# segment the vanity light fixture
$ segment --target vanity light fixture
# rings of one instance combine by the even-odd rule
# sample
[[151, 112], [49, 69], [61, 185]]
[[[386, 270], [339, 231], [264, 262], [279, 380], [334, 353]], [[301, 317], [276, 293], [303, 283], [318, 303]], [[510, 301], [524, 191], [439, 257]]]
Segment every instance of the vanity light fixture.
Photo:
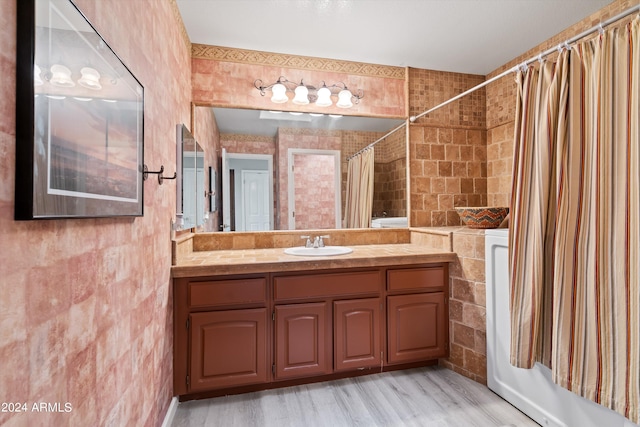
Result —
[[[80, 76], [76, 81], [74, 76], [75, 72], [65, 65], [59, 64], [52, 64], [50, 68], [42, 68], [38, 65], [34, 63], [34, 77], [33, 75], [34, 86], [42, 86], [48, 84], [60, 88], [70, 89], [77, 86], [94, 91], [99, 91], [103, 89], [103, 83], [107, 82], [115, 86], [118, 82], [117, 78], [103, 75], [96, 69], [88, 66], [79, 69]], [[65, 91], [65, 95], [73, 96], [75, 92], [81, 97], [86, 97], [86, 90], [83, 95], [82, 89], [72, 89], [73, 93]], [[56, 92], [61, 92], [57, 89]]]
[[266, 91], [270, 90], [272, 94], [271, 101], [275, 103], [285, 103], [289, 101], [289, 97], [286, 92], [293, 92], [294, 96], [292, 102], [297, 105], [307, 105], [312, 102], [319, 107], [327, 107], [333, 104], [332, 96], [336, 95], [337, 99], [336, 106], [342, 108], [349, 108], [358, 103], [365, 96], [362, 90], [351, 91], [344, 83], [340, 82], [331, 85], [327, 85], [323, 81], [321, 86], [317, 87], [306, 84], [301, 80], [299, 84], [289, 80], [285, 77], [281, 76], [277, 81], [271, 84], [265, 85], [261, 79], [254, 80], [254, 85], [260, 92], [262, 96], [266, 96]]

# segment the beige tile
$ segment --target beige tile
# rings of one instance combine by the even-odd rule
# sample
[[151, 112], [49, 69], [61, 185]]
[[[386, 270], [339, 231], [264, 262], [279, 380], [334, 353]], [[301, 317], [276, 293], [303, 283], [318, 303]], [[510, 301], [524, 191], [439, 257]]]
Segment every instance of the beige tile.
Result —
[[[454, 140], [454, 144], [444, 146], [445, 150], [445, 160], [456, 161], [461, 160], [460, 148], [460, 144], [464, 142], [459, 142]], [[461, 131], [454, 131], [454, 135], [458, 134]]]
[[484, 260], [481, 260], [469, 258], [461, 258], [461, 264], [464, 276], [463, 277], [470, 280], [485, 282], [485, 265]]
[[454, 322], [452, 329], [453, 333], [452, 342], [460, 345], [467, 348], [474, 348], [475, 344], [475, 333], [474, 329], [468, 326]]
[[[459, 233], [453, 233], [453, 248], [459, 257], [472, 258], [476, 258], [476, 237], [472, 235], [468, 235]], [[473, 278], [470, 279], [474, 280]]]
[[463, 306], [463, 316], [462, 323], [475, 329], [476, 330], [486, 330], [486, 309], [478, 305], [470, 303], [465, 303]]

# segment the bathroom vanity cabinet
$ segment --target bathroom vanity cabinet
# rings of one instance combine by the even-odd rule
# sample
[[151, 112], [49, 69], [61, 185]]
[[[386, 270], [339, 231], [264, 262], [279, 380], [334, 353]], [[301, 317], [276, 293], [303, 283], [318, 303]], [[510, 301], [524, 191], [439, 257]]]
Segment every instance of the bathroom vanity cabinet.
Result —
[[339, 370], [364, 368], [380, 364], [380, 325], [382, 274], [377, 270], [366, 271], [327, 273], [320, 274], [298, 273], [287, 275], [277, 275], [273, 276], [275, 323], [274, 349], [275, 353], [274, 380], [326, 374]]
[[263, 276], [226, 278], [220, 280], [213, 278], [178, 281], [174, 284], [174, 366], [187, 368], [183, 384], [190, 393], [229, 387], [267, 382], [269, 377], [268, 365], [269, 355], [268, 350], [269, 324], [270, 316], [268, 311], [267, 278]]
[[183, 399], [262, 389], [359, 374], [363, 371], [376, 372], [429, 362], [448, 355], [448, 263], [305, 271], [271, 272], [256, 274], [174, 278], [174, 391]]

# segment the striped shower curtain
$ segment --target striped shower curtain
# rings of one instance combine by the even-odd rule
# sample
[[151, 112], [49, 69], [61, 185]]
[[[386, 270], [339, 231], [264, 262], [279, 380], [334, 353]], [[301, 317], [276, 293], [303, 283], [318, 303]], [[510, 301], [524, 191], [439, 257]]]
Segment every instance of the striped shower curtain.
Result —
[[511, 364], [528, 369], [537, 361], [551, 368], [554, 382], [580, 395], [608, 407], [639, 424], [640, 374], [640, 136], [640, 50], [638, 41], [640, 17], [625, 26], [611, 29], [560, 54], [555, 63], [546, 62], [518, 73], [518, 100], [516, 118], [510, 237], [511, 291]]
[[346, 192], [345, 209], [343, 223], [344, 228], [367, 228], [371, 226], [371, 222], [373, 201], [374, 177], [374, 149], [371, 147], [363, 152], [350, 158], [348, 162]]

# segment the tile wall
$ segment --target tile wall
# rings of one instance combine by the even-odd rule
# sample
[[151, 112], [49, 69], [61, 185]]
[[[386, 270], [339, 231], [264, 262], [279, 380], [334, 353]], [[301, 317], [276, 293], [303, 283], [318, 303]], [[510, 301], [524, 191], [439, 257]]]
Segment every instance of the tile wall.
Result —
[[[276, 222], [281, 230], [288, 230], [288, 213], [289, 209], [288, 196], [288, 176], [287, 172], [288, 158], [288, 149], [295, 149], [332, 150], [340, 150], [341, 146], [341, 131], [300, 129], [292, 128], [279, 128], [276, 138], [276, 159], [275, 163], [277, 169], [276, 194], [279, 200]], [[314, 197], [309, 194], [309, 198]]]
[[[0, 258], [0, 314], [0, 401], [69, 401], [75, 409], [70, 413], [44, 414], [0, 414], [0, 424], [8, 426], [39, 425], [160, 425], [172, 395], [171, 353], [172, 331], [169, 267], [169, 223], [175, 211], [175, 188], [168, 182], [161, 187], [153, 180], [145, 181], [145, 216], [140, 218], [19, 222], [13, 220], [15, 137], [16, 1], [0, 1], [0, 65], [3, 75], [0, 127]], [[285, 75], [295, 78], [342, 81], [348, 72], [297, 71], [283, 66], [246, 65], [232, 59], [192, 58], [174, 0], [98, 1], [76, 0], [76, 4], [145, 86], [145, 160], [150, 166], [175, 164], [175, 124], [190, 122], [189, 93], [197, 103], [245, 107], [264, 106], [265, 101], [248, 82]], [[410, 126], [411, 221], [416, 227], [457, 223], [452, 208], [462, 204], [506, 204], [509, 198], [510, 156], [509, 140], [513, 130], [514, 84], [507, 77], [464, 99], [444, 108]], [[463, 254], [459, 266], [452, 267], [452, 337], [450, 367], [482, 381], [482, 272], [478, 266], [482, 259], [477, 235], [463, 232], [454, 248]], [[408, 80], [410, 115], [415, 115], [482, 81], [483, 77], [424, 70], [392, 70], [393, 77], [387, 77], [387, 67], [377, 76], [355, 74], [347, 83], [373, 94], [376, 88], [385, 87], [384, 94], [358, 106], [352, 113], [406, 117], [405, 84]], [[638, 0], [616, 0], [604, 9], [490, 74], [493, 75], [635, 4]], [[262, 236], [232, 235], [233, 245], [260, 247]], [[369, 243], [369, 233], [364, 233], [361, 242]]]
[[[300, 231], [279, 230], [266, 233], [238, 232], [234, 233], [196, 233], [192, 235], [193, 239], [186, 235], [179, 244], [187, 246], [177, 252], [184, 254], [193, 251], [200, 251], [242, 249], [283, 248], [301, 245]], [[331, 245], [363, 245], [386, 244], [402, 244], [412, 242], [409, 228], [400, 230], [395, 229], [379, 229], [374, 232], [364, 229], [347, 229], [335, 230], [331, 232], [329, 241]], [[309, 229], [308, 233], [313, 236], [325, 234], [326, 230]]]
[[406, 166], [407, 162], [405, 158], [395, 160], [383, 163], [378, 161], [374, 165], [374, 185], [372, 217], [403, 217], [407, 216], [406, 201]]
[[[225, 148], [228, 153], [260, 154], [275, 155], [276, 151], [276, 138], [265, 136], [234, 134], [220, 134], [220, 148]], [[218, 151], [218, 158], [221, 153]]]
[[[405, 79], [405, 68], [293, 55], [271, 53], [204, 45], [193, 45], [192, 53], [193, 87], [193, 102], [199, 105], [232, 106], [240, 108], [258, 108], [268, 110], [273, 108], [269, 92], [263, 97], [253, 84], [256, 79], [262, 79], [267, 85], [275, 82], [281, 75], [292, 81], [303, 80], [310, 84], [318, 84], [323, 81], [328, 82], [342, 82], [353, 90], [359, 89], [364, 91], [367, 101], [356, 104], [347, 111], [334, 105], [323, 108], [323, 112], [330, 114], [363, 115], [383, 116], [404, 118], [406, 114]], [[301, 106], [288, 102], [284, 108], [288, 111], [313, 111], [315, 105]]]
[[485, 286], [485, 241], [484, 230], [474, 230], [464, 227], [452, 229], [452, 249], [458, 256], [457, 261], [450, 264], [450, 291], [449, 308], [450, 330], [450, 355], [448, 359], [440, 361], [442, 365], [486, 385], [486, 309]]
[[[488, 173], [487, 192], [488, 204], [494, 206], [509, 206], [513, 160], [513, 140], [515, 113], [516, 87], [513, 74], [500, 79], [486, 86], [487, 136], [487, 165]], [[539, 53], [558, 45], [605, 20], [614, 16], [640, 3], [638, 0], [615, 0], [602, 9], [507, 63], [490, 73], [486, 78], [490, 78], [526, 60], [536, 57]]]
[[454, 251], [457, 255], [456, 261], [449, 264], [450, 287], [449, 292], [449, 358], [440, 360], [440, 364], [485, 385], [487, 380], [486, 365], [486, 338], [485, 235], [484, 230], [455, 227], [434, 227], [411, 230], [411, 242], [438, 249]]
[[[144, 182], [144, 216], [133, 218], [43, 220], [19, 222], [13, 220], [15, 177], [15, 102], [16, 44], [24, 41], [16, 39], [16, 5], [22, 1], [0, 1], [0, 65], [3, 77], [0, 101], [0, 282], [0, 402], [20, 402], [71, 403], [71, 412], [41, 413], [18, 413], [0, 412], [0, 425], [7, 427], [38, 426], [157, 426], [161, 424], [172, 397], [172, 311], [170, 287], [170, 221], [176, 209], [175, 181], [165, 181], [161, 187], [154, 178]], [[153, 170], [163, 165], [169, 174], [176, 169], [176, 124], [190, 122], [190, 50], [174, 0], [73, 0], [145, 88], [144, 135], [144, 161]]]
[[[387, 212], [387, 216], [406, 216], [406, 189], [407, 175], [406, 130], [399, 130], [375, 145], [374, 162], [374, 175], [373, 216], [382, 216], [383, 212]], [[341, 168], [343, 185], [342, 198], [344, 212], [344, 205], [349, 157], [361, 149], [385, 135], [385, 132], [342, 131], [342, 164]]]
[[[464, 229], [453, 230], [452, 250], [458, 254], [458, 262], [452, 264], [450, 271], [450, 357], [440, 362], [447, 367], [482, 383], [486, 383], [486, 351], [484, 245], [484, 231]], [[490, 206], [509, 206], [511, 189], [513, 150], [513, 136], [515, 115], [516, 85], [512, 76], [505, 76], [486, 87], [486, 169], [481, 169], [480, 174], [486, 176], [486, 204]], [[501, 67], [488, 75], [489, 78], [566, 40], [606, 19], [640, 3], [636, 0], [618, 0], [558, 35]], [[413, 176], [413, 164], [419, 161], [412, 155], [411, 160]], [[444, 114], [442, 118], [456, 116], [450, 113]], [[427, 163], [423, 162], [420, 166], [426, 167]]]
[[[374, 211], [382, 215], [383, 210], [389, 216], [406, 216], [406, 132], [398, 131], [376, 145], [375, 164], [376, 173], [374, 193]], [[341, 146], [341, 166], [342, 184], [341, 209], [344, 210], [344, 197], [347, 172], [347, 158], [360, 149], [383, 136], [384, 132], [344, 131], [307, 131], [282, 128], [281, 133], [289, 142], [286, 148], [293, 148], [299, 140], [301, 145], [294, 147], [303, 148], [336, 149], [337, 141], [325, 138], [339, 138]], [[274, 168], [274, 181], [279, 185], [286, 185], [287, 179], [286, 174], [281, 174], [279, 170], [286, 170], [286, 151], [275, 142], [279, 139], [264, 136], [220, 134], [220, 147], [226, 149], [228, 153], [269, 154], [281, 159]], [[285, 229], [288, 225], [285, 208], [278, 210], [276, 205], [276, 218], [285, 218], [283, 224], [282, 219], [275, 222]], [[308, 194], [300, 194], [306, 200], [318, 199]], [[326, 228], [312, 226], [302, 228]], [[195, 108], [199, 111], [208, 109], [202, 108]]]
[[407, 217], [406, 201], [407, 179], [407, 158], [406, 129], [400, 129], [375, 145], [374, 184], [373, 207], [373, 217], [385, 216], [392, 217]]
[[336, 196], [335, 183], [336, 164], [334, 157], [325, 155], [293, 155], [295, 191], [294, 189], [295, 217], [295, 228], [300, 230], [311, 229], [336, 229], [336, 203], [339, 203]]
[[[212, 167], [216, 177], [214, 177], [217, 188], [220, 180], [220, 173], [218, 163], [218, 159], [220, 158], [221, 146], [220, 136], [214, 114], [212, 109], [208, 108], [193, 108], [192, 121], [192, 133], [205, 152], [205, 165]], [[217, 231], [221, 220], [221, 214], [218, 208], [209, 214], [209, 220], [202, 226], [203, 231]], [[215, 194], [211, 196], [215, 199], [215, 207], [220, 207], [220, 191], [214, 188]], [[205, 189], [209, 189], [209, 175], [208, 170], [205, 173]], [[208, 206], [208, 200], [205, 204]]]
[[[454, 207], [467, 206], [483, 206], [487, 205], [486, 190], [487, 186], [486, 147], [485, 90], [481, 89], [472, 94], [419, 119], [409, 126], [410, 195], [411, 225], [419, 227], [460, 225], [460, 219]], [[411, 115], [417, 115], [484, 81], [483, 76], [443, 72], [409, 68], [409, 107]]]

